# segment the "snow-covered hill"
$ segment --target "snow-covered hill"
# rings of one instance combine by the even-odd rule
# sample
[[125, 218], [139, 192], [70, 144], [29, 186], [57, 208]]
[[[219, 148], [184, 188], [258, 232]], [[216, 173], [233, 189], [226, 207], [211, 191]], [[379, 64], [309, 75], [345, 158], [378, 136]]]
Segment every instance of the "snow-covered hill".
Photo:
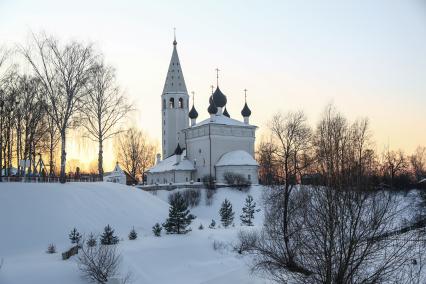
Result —
[[[167, 197], [170, 192], [158, 191], [156, 195], [131, 187], [108, 183], [31, 184], [19, 183], [0, 183], [0, 257], [5, 260], [0, 272], [0, 283], [12, 284], [17, 283], [88, 283], [80, 276], [75, 259], [62, 262], [60, 253], [69, 247], [68, 233], [74, 227], [87, 236], [90, 232], [100, 234], [106, 224], [110, 224], [122, 240], [118, 246], [123, 258], [122, 267], [123, 273], [130, 271], [134, 283], [267, 283], [266, 281], [251, 275], [245, 259], [238, 256], [226, 246], [235, 241], [239, 227], [238, 217], [247, 194], [251, 194], [259, 204], [262, 187], [254, 187], [247, 193], [231, 189], [219, 189], [213, 197], [213, 204], [206, 205], [204, 192], [199, 206], [191, 210], [197, 217], [192, 226], [193, 231], [184, 236], [164, 235], [160, 238], [152, 236], [151, 228], [154, 223], [164, 221], [168, 213]], [[233, 203], [235, 214], [236, 228], [208, 230], [208, 225], [213, 218], [219, 223], [218, 211], [221, 203], [226, 197]], [[138, 233], [138, 239], [130, 242], [126, 237], [133, 225]], [[59, 253], [51, 255], [45, 253], [49, 243], [54, 243]], [[213, 242], [222, 244], [225, 248], [213, 250]], [[262, 211], [256, 215], [256, 223], [260, 226]], [[200, 223], [204, 226], [205, 230], [197, 230]]]

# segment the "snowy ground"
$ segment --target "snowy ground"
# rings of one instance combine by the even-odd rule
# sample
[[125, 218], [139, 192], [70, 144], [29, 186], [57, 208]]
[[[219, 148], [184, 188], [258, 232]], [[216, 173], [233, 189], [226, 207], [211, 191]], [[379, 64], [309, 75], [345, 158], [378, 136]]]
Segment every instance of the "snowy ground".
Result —
[[[69, 248], [68, 232], [75, 226], [82, 233], [87, 235], [91, 232], [100, 234], [106, 224], [110, 224], [122, 240], [118, 246], [123, 258], [122, 273], [131, 272], [133, 283], [270, 283], [251, 274], [247, 265], [248, 259], [239, 256], [231, 250], [231, 245], [235, 240], [240, 227], [238, 217], [247, 194], [251, 194], [259, 206], [263, 187], [255, 186], [247, 193], [227, 188], [219, 189], [214, 196], [212, 205], [206, 206], [204, 191], [199, 205], [190, 211], [197, 216], [192, 225], [193, 231], [186, 235], [164, 235], [159, 238], [152, 236], [151, 227], [157, 222], [163, 222], [168, 214], [168, 191], [159, 191], [155, 194], [145, 192], [134, 188], [108, 183], [71, 183], [64, 185], [49, 184], [0, 183], [0, 257], [5, 260], [0, 272], [0, 284], [49, 283], [88, 283], [80, 277], [75, 258], [67, 261], [62, 261], [60, 253]], [[233, 203], [236, 227], [227, 229], [207, 229], [208, 225], [214, 218], [219, 225], [218, 211], [221, 203], [226, 197]], [[138, 233], [138, 239], [130, 242], [126, 237], [133, 225]], [[54, 243], [59, 253], [51, 255], [45, 253], [49, 243]], [[262, 219], [262, 211], [256, 214], [256, 225], [260, 227]], [[213, 242], [223, 243], [224, 249], [213, 250]], [[200, 223], [204, 226], [205, 230], [197, 230]]]

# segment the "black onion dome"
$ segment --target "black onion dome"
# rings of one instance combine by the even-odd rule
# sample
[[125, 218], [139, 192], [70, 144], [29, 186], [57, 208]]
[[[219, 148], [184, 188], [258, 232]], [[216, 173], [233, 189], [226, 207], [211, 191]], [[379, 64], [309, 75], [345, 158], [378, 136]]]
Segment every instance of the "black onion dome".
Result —
[[195, 108], [194, 105], [193, 105], [189, 113], [189, 118], [192, 119], [196, 119], [198, 117], [198, 113]]
[[249, 117], [251, 115], [251, 111], [248, 106], [246, 102], [243, 109], [241, 112], [242, 116], [245, 117]]
[[225, 95], [220, 91], [220, 90], [218, 86], [213, 94], [213, 101], [216, 107], [224, 107], [226, 105], [227, 101], [227, 99]]
[[174, 154], [177, 155], [181, 155], [183, 152], [182, 147], [181, 149], [179, 142], [175, 150]]
[[229, 119], [230, 117], [230, 116], [226, 108], [226, 106], [223, 113], [223, 115], [228, 117]]
[[216, 106], [214, 104], [210, 104], [208, 108], [208, 113], [211, 114], [216, 114], [218, 110]]

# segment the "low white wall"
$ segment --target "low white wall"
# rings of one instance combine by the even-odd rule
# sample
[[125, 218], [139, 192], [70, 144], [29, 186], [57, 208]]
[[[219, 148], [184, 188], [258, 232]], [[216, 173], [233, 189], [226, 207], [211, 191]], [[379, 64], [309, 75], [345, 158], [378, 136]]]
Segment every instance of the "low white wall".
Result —
[[171, 171], [167, 171], [169, 172], [153, 173], [147, 173], [147, 183], [148, 185], [155, 184], [161, 184], [178, 183], [182, 183], [191, 181], [191, 171], [177, 171], [175, 172]]

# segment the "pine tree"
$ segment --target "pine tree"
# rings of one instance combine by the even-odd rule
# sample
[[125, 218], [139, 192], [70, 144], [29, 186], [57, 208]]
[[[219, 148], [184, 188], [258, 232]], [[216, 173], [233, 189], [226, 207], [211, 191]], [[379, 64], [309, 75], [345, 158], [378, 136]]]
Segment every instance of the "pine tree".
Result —
[[204, 227], [201, 223], [198, 228], [199, 230], [203, 230], [204, 228]]
[[216, 225], [215, 219], [214, 221], [212, 218], [211, 224], [209, 226], [210, 229], [214, 229]]
[[70, 232], [69, 236], [69, 240], [70, 239], [72, 244], [80, 245], [79, 244], [82, 236], [81, 235], [77, 230], [76, 228], [72, 228], [74, 229]]
[[134, 228], [135, 227], [133, 227], [128, 236], [129, 240], [133, 240], [137, 239], [137, 234]]
[[231, 225], [234, 219], [234, 213], [232, 209], [232, 205], [226, 198], [223, 203], [219, 212], [219, 213], [221, 217], [221, 221], [222, 225], [226, 228]]
[[96, 239], [93, 234], [94, 233], [90, 233], [88, 240], [86, 241], [86, 245], [89, 247], [93, 247], [97, 245], [97, 243]]
[[251, 226], [253, 226], [253, 222], [256, 204], [256, 202], [254, 202], [253, 197], [250, 195], [249, 194], [245, 200], [245, 204], [243, 208], [242, 209], [243, 212], [241, 216], [240, 214], [240, 219], [242, 223], [242, 225]]
[[101, 237], [101, 244], [104, 245], [113, 245], [118, 243], [119, 241], [118, 237], [116, 236], [114, 236], [114, 230], [110, 227], [109, 223], [104, 229], [104, 231]]
[[159, 223], [156, 223], [152, 228], [152, 230], [155, 236], [160, 237], [161, 235], [162, 228]]
[[187, 228], [195, 217], [194, 215], [190, 214], [190, 210], [189, 210], [185, 201], [181, 194], [178, 192], [170, 202], [169, 216], [166, 221], [163, 225], [168, 234], [185, 234], [191, 230]]

